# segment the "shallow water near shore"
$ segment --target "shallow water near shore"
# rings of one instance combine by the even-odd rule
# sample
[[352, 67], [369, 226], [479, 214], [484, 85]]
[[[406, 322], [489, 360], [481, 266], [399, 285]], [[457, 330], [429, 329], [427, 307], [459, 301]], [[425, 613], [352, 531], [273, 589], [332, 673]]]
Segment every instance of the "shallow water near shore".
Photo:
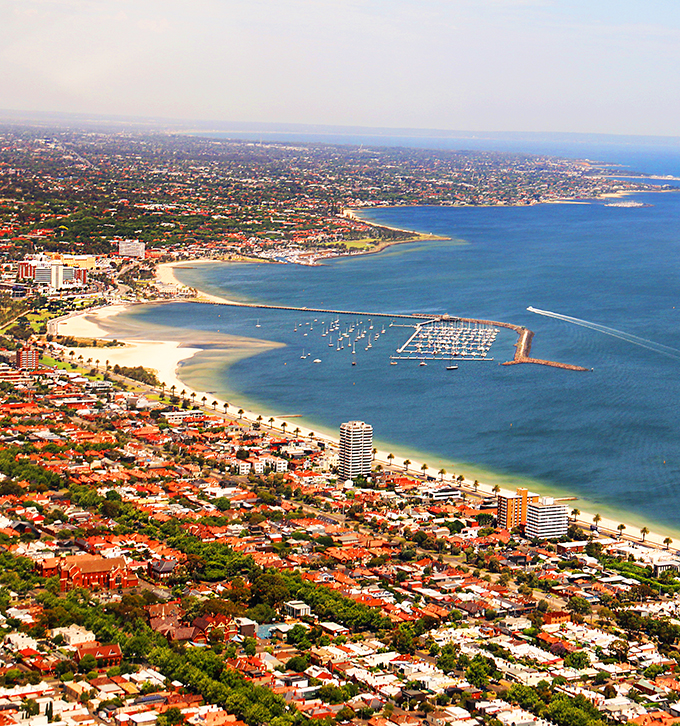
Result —
[[[607, 207], [603, 203], [512, 208], [401, 208], [372, 210], [369, 217], [380, 223], [453, 237], [457, 242], [432, 241], [394, 246], [377, 255], [336, 259], [321, 267], [216, 263], [176, 272], [182, 282], [230, 298], [276, 304], [395, 313], [432, 312], [499, 320], [527, 326], [536, 332], [532, 355], [595, 369], [585, 374], [530, 365], [499, 366], [513, 357], [516, 335], [502, 329], [490, 352], [494, 362], [460, 363], [457, 371], [447, 371], [444, 362], [429, 362], [427, 368], [406, 360], [390, 367], [388, 358], [413, 332], [398, 320], [373, 318], [373, 331], [385, 330], [367, 351], [357, 345], [356, 366], [351, 366], [351, 352], [330, 347], [322, 333], [333, 316], [300, 312], [220, 307], [187, 303], [136, 307], [116, 321], [181, 334], [186, 342], [199, 345], [213, 334], [278, 341], [286, 346], [255, 355], [244, 349], [228, 354], [212, 347], [180, 366], [180, 376], [189, 384], [267, 416], [289, 414], [289, 428], [335, 433], [343, 420], [360, 419], [371, 422], [382, 448], [428, 463], [430, 475], [442, 466], [487, 482], [497, 481], [507, 489], [528, 481], [534, 489], [581, 497], [589, 510], [666, 531], [677, 538], [680, 503], [680, 418], [676, 412], [680, 391], [680, 361], [596, 331], [527, 312], [528, 305], [591, 321], [672, 347], [680, 348], [680, 284], [676, 262], [680, 249], [680, 193], [653, 193], [632, 197], [653, 206], [638, 208]], [[672, 174], [680, 170], [655, 158], [653, 172]]]

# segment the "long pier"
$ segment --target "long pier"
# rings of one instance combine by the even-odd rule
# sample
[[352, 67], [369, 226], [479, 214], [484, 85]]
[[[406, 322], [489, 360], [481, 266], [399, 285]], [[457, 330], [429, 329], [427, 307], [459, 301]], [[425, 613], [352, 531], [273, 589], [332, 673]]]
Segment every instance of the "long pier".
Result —
[[214, 300], [196, 300], [204, 304], [259, 309], [285, 310], [311, 313], [373, 317], [406, 319], [422, 321], [427, 320], [453, 320], [468, 323], [499, 327], [509, 329], [515, 332], [518, 336], [513, 360], [505, 362], [501, 365], [512, 365], [528, 363], [569, 370], [585, 372], [593, 369], [566, 363], [535, 358], [530, 356], [534, 332], [525, 327], [498, 321], [466, 318], [455, 316], [424, 313], [387, 313], [363, 311], [325, 309], [295, 306], [272, 305], [261, 303], [250, 303], [230, 301], [218, 302]]
[[426, 320], [435, 320], [443, 317], [437, 314], [415, 313], [410, 314], [404, 313], [389, 313], [343, 310], [326, 309], [294, 306], [272, 305], [260, 303], [250, 303], [230, 301], [218, 302], [214, 300], [203, 300], [199, 299], [194, 301], [203, 304], [209, 304], [217, 306], [227, 306], [258, 309], [267, 309], [296, 311], [312, 313], [358, 316]]

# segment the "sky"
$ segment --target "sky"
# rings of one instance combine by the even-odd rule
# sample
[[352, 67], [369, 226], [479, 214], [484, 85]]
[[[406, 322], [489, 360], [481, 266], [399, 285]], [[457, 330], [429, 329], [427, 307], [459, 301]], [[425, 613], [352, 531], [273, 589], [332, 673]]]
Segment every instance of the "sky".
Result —
[[674, 0], [445, 0], [0, 0], [0, 109], [12, 110], [237, 122], [260, 122], [499, 132], [568, 132], [680, 136], [680, 2]]

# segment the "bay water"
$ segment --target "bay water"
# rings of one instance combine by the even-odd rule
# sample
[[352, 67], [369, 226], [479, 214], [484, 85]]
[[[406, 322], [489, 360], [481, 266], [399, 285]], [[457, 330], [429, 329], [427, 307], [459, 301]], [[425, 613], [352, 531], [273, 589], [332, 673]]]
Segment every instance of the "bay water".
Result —
[[[289, 428], [336, 432], [341, 422], [358, 418], [372, 424], [380, 447], [427, 462], [431, 474], [442, 468], [510, 488], [523, 483], [538, 491], [577, 496], [591, 509], [674, 533], [680, 532], [680, 264], [680, 193], [661, 191], [628, 197], [651, 206], [630, 208], [607, 206], [605, 202], [474, 208], [404, 207], [378, 209], [361, 213], [377, 223], [432, 233], [449, 239], [399, 244], [377, 254], [336, 258], [321, 266], [213, 263], [176, 271], [181, 282], [233, 299], [270, 304], [386, 313], [387, 317], [349, 316], [342, 324], [372, 325], [372, 348], [356, 345], [355, 367], [348, 346], [339, 352], [324, 333], [336, 315], [228, 307], [186, 303], [135, 307], [118, 318], [117, 325], [145, 331], [149, 337], [187, 340], [205, 350], [179, 368], [187, 384], [268, 416], [290, 415]], [[453, 372], [442, 362], [401, 361], [390, 366], [390, 356], [414, 331], [389, 313], [439, 313], [504, 321], [527, 326], [535, 332], [532, 356], [585, 366], [593, 371], [577, 372], [534, 365], [501, 366], [514, 355], [515, 334], [502, 328], [490, 352], [493, 361], [461, 362]], [[674, 147], [626, 147], [589, 149], [589, 157], [660, 175], [680, 175], [680, 155]], [[678, 350], [677, 357], [597, 331], [526, 311], [530, 306], [590, 321]], [[254, 355], [227, 349], [227, 337], [268, 339], [285, 345]]]

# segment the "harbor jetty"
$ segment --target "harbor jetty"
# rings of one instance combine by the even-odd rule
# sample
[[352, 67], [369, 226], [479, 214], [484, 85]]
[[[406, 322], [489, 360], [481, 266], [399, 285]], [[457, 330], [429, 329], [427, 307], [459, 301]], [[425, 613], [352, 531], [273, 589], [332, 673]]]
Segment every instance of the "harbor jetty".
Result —
[[460, 318], [462, 322], [479, 323], [494, 326], [503, 327], [513, 330], [518, 336], [518, 341], [515, 345], [515, 354], [513, 360], [505, 362], [501, 365], [513, 365], [527, 363], [542, 365], [550, 367], [583, 372], [591, 371], [592, 369], [571, 364], [541, 359], [530, 357], [531, 349], [534, 336], [534, 332], [526, 327], [497, 321]]
[[501, 365], [513, 365], [527, 363], [575, 371], [590, 371], [591, 369], [567, 363], [534, 358], [530, 356], [534, 333], [526, 327], [498, 321], [467, 318], [444, 314], [440, 315], [429, 313], [392, 313], [346, 310], [315, 308], [303, 306], [291, 306], [229, 301], [219, 302], [212, 299], [207, 301], [197, 300], [197, 302], [219, 306], [293, 311], [326, 314], [390, 318], [395, 319], [409, 319], [422, 324], [425, 321], [452, 321], [477, 325], [510, 329], [518, 335], [518, 340], [515, 346], [515, 354], [513, 360], [505, 362]]

